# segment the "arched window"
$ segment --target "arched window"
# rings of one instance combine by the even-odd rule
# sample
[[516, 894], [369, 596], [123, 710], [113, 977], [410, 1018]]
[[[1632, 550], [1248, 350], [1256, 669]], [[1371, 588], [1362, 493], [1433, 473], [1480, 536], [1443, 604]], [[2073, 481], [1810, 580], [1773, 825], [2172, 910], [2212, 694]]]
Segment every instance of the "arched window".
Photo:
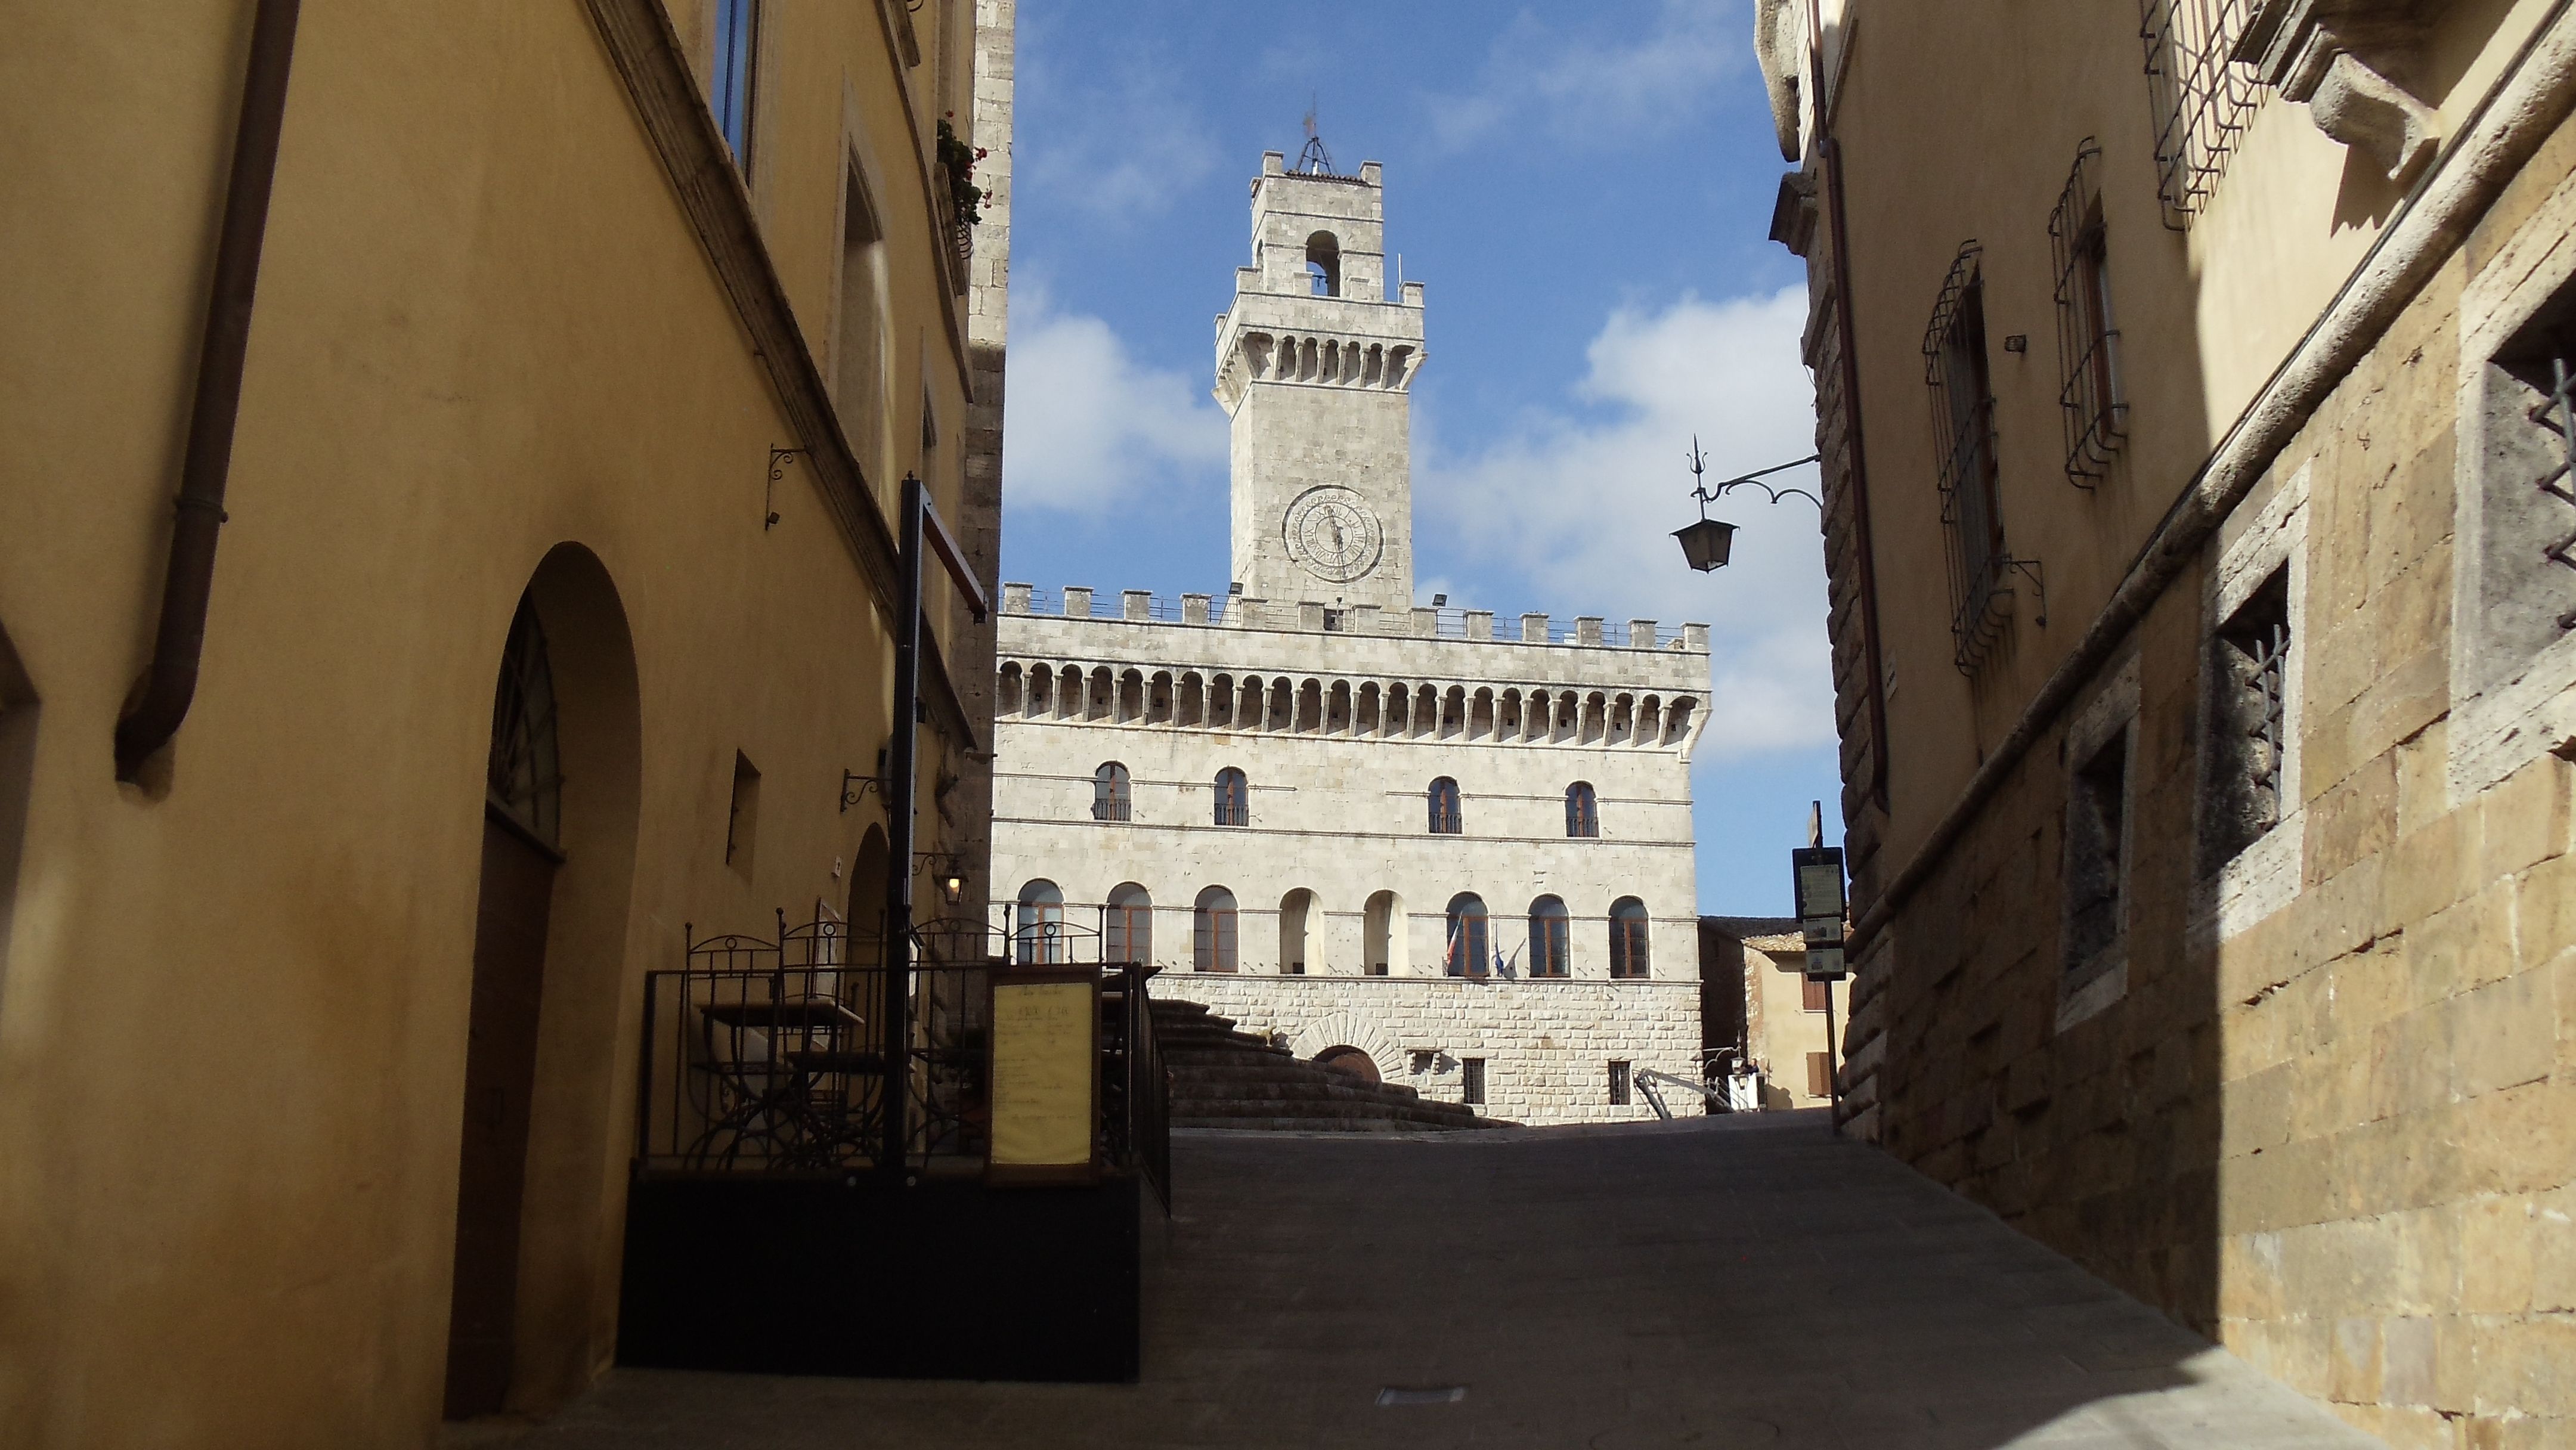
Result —
[[1472, 893], [1461, 893], [1449, 902], [1446, 915], [1446, 944], [1444, 950], [1444, 971], [1449, 976], [1484, 976], [1492, 963], [1488, 913], [1481, 898]]
[[1392, 891], [1381, 890], [1367, 899], [1364, 914], [1364, 975], [1389, 976], [1395, 967], [1406, 965], [1405, 915], [1401, 897]]
[[1235, 972], [1238, 964], [1237, 903], [1231, 892], [1221, 887], [1209, 887], [1199, 893], [1194, 908], [1194, 969], [1203, 972]]
[[1098, 821], [1127, 821], [1131, 819], [1130, 775], [1126, 767], [1115, 761], [1102, 764], [1095, 772], [1094, 785], [1093, 818]]
[[1649, 919], [1645, 905], [1636, 897], [1622, 897], [1612, 905], [1609, 920], [1610, 973], [1613, 978], [1645, 978], [1651, 973], [1648, 934]]
[[1282, 975], [1306, 975], [1313, 945], [1310, 929], [1319, 913], [1315, 910], [1316, 897], [1313, 891], [1301, 888], [1289, 892], [1282, 899], [1279, 918], [1279, 969]]
[[1529, 955], [1528, 974], [1532, 977], [1565, 977], [1570, 975], [1570, 916], [1567, 906], [1560, 898], [1550, 895], [1540, 897], [1531, 904], [1529, 915]]
[[549, 847], [558, 843], [561, 777], [558, 756], [556, 707], [546, 638], [531, 599], [523, 594], [508, 632], [495, 697], [491, 743], [487, 760], [487, 805]]
[[1013, 957], [1020, 965], [1048, 965], [1066, 962], [1063, 896], [1055, 882], [1035, 878], [1022, 887], [1018, 897]]
[[1108, 897], [1104, 927], [1104, 963], [1152, 963], [1152, 902], [1149, 894], [1140, 884], [1129, 882], [1113, 888]]
[[1220, 826], [1248, 826], [1248, 784], [1244, 772], [1237, 768], [1228, 767], [1221, 770], [1215, 778], [1214, 823]]
[[1310, 235], [1305, 249], [1311, 295], [1335, 297], [1342, 295], [1341, 256], [1337, 238], [1330, 231], [1319, 231]]
[[1433, 780], [1428, 792], [1429, 830], [1435, 834], [1460, 834], [1463, 829], [1459, 788], [1454, 779], [1445, 776]]
[[1596, 790], [1590, 783], [1578, 781], [1568, 787], [1565, 795], [1566, 833], [1569, 838], [1597, 838], [1600, 833]]

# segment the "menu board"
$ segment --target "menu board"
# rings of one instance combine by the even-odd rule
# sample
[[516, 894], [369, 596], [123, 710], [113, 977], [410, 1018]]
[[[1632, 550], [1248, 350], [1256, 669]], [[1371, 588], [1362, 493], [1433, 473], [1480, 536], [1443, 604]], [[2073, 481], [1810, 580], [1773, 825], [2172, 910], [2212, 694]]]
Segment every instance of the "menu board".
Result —
[[1088, 1180], [1092, 1174], [1097, 1068], [1097, 979], [1089, 974], [997, 973], [992, 980], [990, 1104], [992, 1137], [987, 1176], [998, 1182], [1058, 1182]]

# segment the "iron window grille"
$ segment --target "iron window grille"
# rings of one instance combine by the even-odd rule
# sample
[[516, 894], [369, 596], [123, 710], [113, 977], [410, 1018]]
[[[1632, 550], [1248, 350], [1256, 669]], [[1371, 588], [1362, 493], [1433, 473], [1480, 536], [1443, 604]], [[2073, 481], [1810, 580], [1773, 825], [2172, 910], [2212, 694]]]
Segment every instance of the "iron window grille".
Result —
[[2219, 630], [2214, 646], [2214, 760], [2219, 776], [2206, 798], [2211, 812], [2208, 861], [2214, 866], [2232, 858], [2281, 821], [2282, 781], [2288, 743], [2286, 736], [2288, 662], [2292, 640], [2286, 566], [2258, 587]]
[[2262, 96], [2262, 85], [2251, 67], [2232, 60], [2251, 18], [2252, 0], [2141, 0], [2141, 32], [2156, 135], [2155, 153], [2165, 224], [2180, 231], [2205, 207]]
[[1611, 1059], [1607, 1064], [1608, 1074], [1608, 1103], [1613, 1106], [1631, 1106], [1630, 1062]]
[[1467, 1105], [1482, 1106], [1486, 1100], [1486, 1061], [1482, 1058], [1466, 1058], [1461, 1060], [1462, 1077], [1461, 1102]]
[[1600, 834], [1596, 789], [1589, 782], [1577, 782], [1568, 787], [1565, 799], [1566, 833], [1569, 838], [1597, 838]]
[[1121, 763], [1109, 762], [1099, 767], [1094, 778], [1093, 820], [1105, 822], [1124, 822], [1132, 819], [1131, 783], [1128, 770]]
[[2041, 592], [2040, 623], [2045, 623], [2044, 588], [2036, 561], [2016, 560], [2007, 552], [1999, 505], [1994, 412], [1983, 307], [1980, 245], [1972, 240], [1963, 247], [1944, 281], [1922, 345], [1927, 381], [1932, 393], [1942, 519], [1951, 595], [1954, 662], [1962, 673], [1973, 674], [1990, 651], [2010, 610], [2014, 591], [2006, 574], [2019, 571]]
[[1245, 775], [1240, 769], [1230, 767], [1221, 770], [1215, 780], [1214, 825], [1242, 827], [1248, 826], [1248, 787]]
[[2091, 138], [2085, 139], [2049, 224], [2054, 264], [2062, 406], [2066, 440], [2066, 473], [2073, 484], [2090, 489], [2102, 480], [2125, 435], [2126, 405], [2121, 395], [2117, 331], [2112, 313], [2107, 274], [2107, 240], [2099, 178], [2101, 150]]
[[[2572, 378], [2567, 348], [2563, 342], [2551, 342], [2547, 394], [2531, 411], [2532, 422], [2555, 435], [2557, 458], [2534, 482], [2539, 491], [2563, 504], [2576, 506], [2576, 378]], [[2564, 515], [2542, 552], [2547, 562], [2576, 571], [2576, 530], [2569, 530]], [[2576, 608], [2559, 613], [2556, 624], [2561, 631], [2576, 629]]]

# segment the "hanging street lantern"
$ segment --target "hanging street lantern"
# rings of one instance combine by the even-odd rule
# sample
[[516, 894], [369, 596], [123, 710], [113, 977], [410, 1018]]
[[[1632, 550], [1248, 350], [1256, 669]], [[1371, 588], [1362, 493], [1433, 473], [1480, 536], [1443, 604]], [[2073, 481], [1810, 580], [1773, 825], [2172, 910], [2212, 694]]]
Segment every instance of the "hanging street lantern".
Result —
[[1703, 504], [1703, 516], [1699, 521], [1674, 532], [1674, 536], [1681, 544], [1690, 567], [1699, 572], [1710, 572], [1723, 567], [1729, 562], [1734, 524], [1706, 518]]
[[1749, 485], [1762, 490], [1775, 505], [1784, 496], [1795, 494], [1823, 507], [1821, 500], [1808, 491], [1794, 487], [1777, 489], [1756, 481], [1764, 476], [1819, 461], [1814, 455], [1707, 486], [1704, 481], [1705, 458], [1695, 437], [1689, 458], [1694, 479], [1693, 498], [1699, 503], [1701, 516], [1697, 522], [1673, 532], [1683, 549], [1690, 568], [1702, 572], [1712, 572], [1729, 564], [1736, 525], [1707, 517], [1707, 506], [1737, 487]]

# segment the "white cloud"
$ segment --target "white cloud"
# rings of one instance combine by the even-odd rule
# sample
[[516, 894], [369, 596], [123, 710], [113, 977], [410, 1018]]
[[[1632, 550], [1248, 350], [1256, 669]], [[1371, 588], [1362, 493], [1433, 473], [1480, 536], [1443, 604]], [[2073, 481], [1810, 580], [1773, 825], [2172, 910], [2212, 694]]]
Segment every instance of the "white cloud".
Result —
[[1214, 128], [1188, 104], [1170, 78], [1186, 69], [1175, 56], [1134, 54], [1114, 70], [1085, 71], [1071, 77], [1055, 67], [1029, 63], [1050, 49], [1024, 40], [1021, 46], [1022, 125], [1013, 143], [1014, 183], [1043, 192], [1048, 201], [1118, 227], [1157, 217], [1213, 170], [1220, 159]]
[[[1470, 456], [1444, 456], [1435, 441], [1419, 453], [1416, 497], [1425, 524], [1451, 539], [1452, 570], [1520, 596], [1476, 602], [1608, 617], [1711, 622], [1715, 685], [1703, 754], [1721, 758], [1820, 744], [1834, 739], [1820, 522], [1816, 509], [1794, 496], [1772, 506], [1747, 487], [1711, 510], [1739, 527], [1730, 566], [1708, 576], [1688, 570], [1670, 532], [1695, 518], [1686, 454], [1694, 434], [1708, 453], [1708, 478], [1723, 479], [1813, 452], [1812, 391], [1798, 351], [1807, 308], [1801, 288], [1714, 303], [1688, 296], [1657, 312], [1623, 310], [1610, 317], [1588, 348], [1589, 371], [1563, 409], [1538, 415]], [[1816, 490], [1810, 468], [1769, 481]]]
[[1197, 383], [1181, 373], [1138, 364], [1109, 324], [1095, 316], [1055, 311], [1044, 288], [1024, 282], [1016, 289], [1008, 361], [1004, 456], [1005, 494], [1014, 508], [1047, 508], [1094, 514], [1143, 489], [1190, 483], [1215, 467], [1221, 480], [1229, 449], [1228, 422]]
[[1604, 45], [1563, 35], [1525, 9], [1499, 32], [1477, 77], [1465, 91], [1426, 96], [1433, 139], [1445, 149], [1457, 150], [1497, 136], [1523, 138], [1536, 134], [1563, 140], [1652, 139], [1668, 135], [1717, 99], [1727, 73], [1741, 66], [1749, 50], [1751, 19], [1739, 4], [1712, 4], [1705, 0], [1664, 0], [1654, 20], [1627, 44]]

